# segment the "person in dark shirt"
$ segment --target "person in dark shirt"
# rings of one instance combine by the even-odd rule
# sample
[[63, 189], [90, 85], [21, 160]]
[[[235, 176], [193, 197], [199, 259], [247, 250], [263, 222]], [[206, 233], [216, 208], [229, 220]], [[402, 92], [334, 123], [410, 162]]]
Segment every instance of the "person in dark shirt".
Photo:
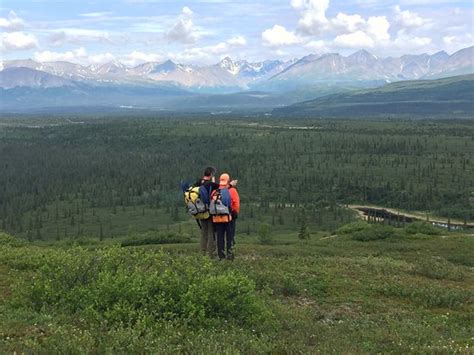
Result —
[[[215, 255], [216, 251], [216, 245], [214, 233], [214, 228], [212, 219], [209, 215], [209, 218], [200, 220], [201, 234], [200, 247], [202, 254], [208, 254], [212, 259]], [[208, 206], [210, 202], [210, 197], [212, 190], [216, 189], [220, 186], [215, 181], [216, 168], [212, 167], [207, 167], [204, 172], [204, 176], [196, 182], [195, 186], [202, 186], [206, 189], [206, 193], [202, 195], [203, 202]]]

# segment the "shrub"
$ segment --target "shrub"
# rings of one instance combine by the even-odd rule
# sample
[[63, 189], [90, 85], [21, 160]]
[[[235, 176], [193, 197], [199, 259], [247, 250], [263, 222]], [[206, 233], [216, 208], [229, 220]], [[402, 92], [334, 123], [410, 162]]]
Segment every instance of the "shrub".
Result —
[[390, 283], [382, 286], [380, 290], [383, 295], [390, 296], [394, 296], [403, 298], [407, 298], [416, 303], [424, 306], [430, 308], [444, 307], [449, 308], [455, 308], [472, 301], [472, 293], [458, 288], [443, 288], [432, 285], [405, 285], [398, 283]]
[[311, 235], [308, 229], [305, 212], [304, 213], [304, 209], [303, 208], [300, 218], [300, 229], [298, 234], [298, 238], [301, 240], [305, 240], [310, 239]]
[[255, 292], [255, 283], [247, 277], [230, 272], [226, 274], [213, 276], [206, 278], [200, 283], [196, 283], [190, 286], [184, 297], [184, 301], [187, 313], [191, 316], [194, 321], [205, 322], [206, 318], [219, 318], [237, 321], [239, 323], [255, 324], [262, 320], [265, 316], [266, 311], [263, 307], [263, 304], [259, 301]]
[[0, 232], [0, 246], [20, 247], [25, 245], [25, 242], [4, 233]]
[[293, 296], [298, 295], [302, 293], [302, 288], [300, 284], [296, 281], [294, 276], [290, 275], [286, 275], [282, 278], [281, 283], [281, 289], [280, 291], [283, 295], [288, 296]]
[[452, 264], [446, 260], [442, 258], [438, 257], [432, 257], [430, 258], [423, 258], [417, 261], [413, 268], [413, 273], [424, 276], [434, 279], [444, 279], [457, 281], [461, 281], [465, 279], [465, 274], [461, 268]]
[[393, 238], [396, 234], [394, 228], [389, 226], [380, 225], [370, 225], [369, 228], [352, 233], [352, 239], [360, 241], [367, 241], [380, 240], [389, 238]]
[[430, 224], [425, 222], [413, 222], [415, 223], [408, 224], [405, 228], [406, 233], [409, 234], [418, 234], [433, 235], [437, 235], [441, 234], [442, 230], [441, 229]]
[[271, 244], [272, 240], [271, 232], [271, 228], [269, 224], [264, 223], [260, 225], [258, 232], [259, 242], [262, 244]]
[[187, 243], [191, 242], [191, 237], [187, 234], [171, 232], [148, 232], [132, 238], [126, 239], [122, 241], [121, 246], [125, 247], [128, 246], [136, 246], [154, 244], [170, 244]]
[[370, 229], [371, 225], [364, 221], [359, 220], [354, 222], [344, 225], [338, 229], [337, 229], [336, 233], [340, 235], [350, 234], [354, 234], [353, 233]]
[[59, 250], [45, 258], [36, 278], [20, 281], [15, 290], [15, 301], [18, 307], [27, 307], [39, 312], [44, 310], [61, 311], [70, 315], [79, 315], [92, 321], [116, 326], [134, 324], [145, 317], [157, 320], [178, 320], [200, 326], [208, 326], [221, 319], [248, 325], [266, 319], [269, 315], [263, 302], [258, 296], [254, 284], [247, 276], [228, 270], [216, 270], [211, 261], [201, 257], [172, 257], [162, 252], [156, 253], [112, 247], [90, 252], [78, 246], [76, 249]]

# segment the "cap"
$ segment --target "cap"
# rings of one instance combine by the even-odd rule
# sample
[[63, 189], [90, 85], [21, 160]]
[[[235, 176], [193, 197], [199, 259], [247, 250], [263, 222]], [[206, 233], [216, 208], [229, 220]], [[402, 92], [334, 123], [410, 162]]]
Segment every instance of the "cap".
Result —
[[229, 174], [225, 173], [224, 173], [220, 175], [220, 185], [228, 185], [230, 182], [230, 178]]

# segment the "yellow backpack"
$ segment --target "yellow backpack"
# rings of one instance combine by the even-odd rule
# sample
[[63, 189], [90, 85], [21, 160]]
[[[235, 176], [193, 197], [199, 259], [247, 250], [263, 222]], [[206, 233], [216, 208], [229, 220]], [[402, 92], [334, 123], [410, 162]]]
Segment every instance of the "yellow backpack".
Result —
[[188, 212], [196, 219], [208, 219], [210, 216], [209, 211], [209, 207], [202, 200], [200, 192], [200, 186], [190, 186], [184, 193], [184, 201], [186, 205]]

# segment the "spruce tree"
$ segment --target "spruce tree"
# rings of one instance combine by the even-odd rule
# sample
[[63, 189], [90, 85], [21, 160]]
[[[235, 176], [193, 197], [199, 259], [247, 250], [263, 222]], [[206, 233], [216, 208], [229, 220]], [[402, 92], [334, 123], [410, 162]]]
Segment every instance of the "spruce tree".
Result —
[[102, 223], [100, 223], [99, 236], [99, 240], [102, 241], [103, 241], [104, 237], [103, 232], [103, 227]]
[[304, 209], [302, 209], [302, 212], [300, 218], [300, 230], [298, 236], [299, 239], [302, 240], [306, 240], [310, 238], [310, 234], [308, 230], [305, 212], [304, 213]]

